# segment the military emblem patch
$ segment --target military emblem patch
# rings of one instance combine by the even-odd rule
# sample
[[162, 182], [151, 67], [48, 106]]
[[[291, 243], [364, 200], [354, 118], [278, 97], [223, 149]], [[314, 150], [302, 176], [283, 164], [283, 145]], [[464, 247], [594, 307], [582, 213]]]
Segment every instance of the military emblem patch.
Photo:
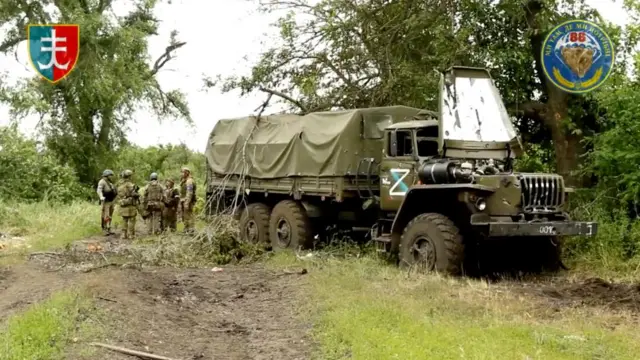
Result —
[[79, 25], [57, 24], [49, 25], [28, 25], [27, 31], [28, 47], [29, 57], [34, 68], [42, 77], [52, 83], [56, 83], [68, 76], [75, 66], [77, 62], [79, 53]]
[[555, 27], [548, 35], [543, 44], [541, 57], [544, 72], [548, 79], [564, 91], [571, 93], [586, 93], [599, 87], [610, 75], [614, 62], [614, 49], [612, 41], [602, 28], [591, 22], [583, 20], [570, 20]]

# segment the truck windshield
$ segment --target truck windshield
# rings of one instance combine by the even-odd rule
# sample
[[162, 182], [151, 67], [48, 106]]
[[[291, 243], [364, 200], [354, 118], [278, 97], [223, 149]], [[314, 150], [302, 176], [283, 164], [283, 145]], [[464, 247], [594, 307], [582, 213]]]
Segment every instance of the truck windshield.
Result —
[[429, 157], [433, 156], [438, 155], [438, 126], [434, 126], [420, 129], [416, 132], [417, 147], [419, 157]]

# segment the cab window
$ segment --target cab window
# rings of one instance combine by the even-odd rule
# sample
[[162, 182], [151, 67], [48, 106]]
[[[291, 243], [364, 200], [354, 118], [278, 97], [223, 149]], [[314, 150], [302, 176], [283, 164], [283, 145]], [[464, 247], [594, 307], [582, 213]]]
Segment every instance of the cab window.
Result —
[[432, 126], [430, 127], [424, 128], [417, 131], [416, 136], [418, 152], [418, 156], [423, 157], [429, 157], [438, 155], [438, 130], [437, 126]]
[[400, 157], [413, 156], [413, 144], [412, 135], [411, 131], [405, 130], [396, 130], [396, 139], [397, 145], [396, 152], [395, 156], [392, 151], [392, 137], [390, 137], [389, 146], [387, 153], [391, 156]]

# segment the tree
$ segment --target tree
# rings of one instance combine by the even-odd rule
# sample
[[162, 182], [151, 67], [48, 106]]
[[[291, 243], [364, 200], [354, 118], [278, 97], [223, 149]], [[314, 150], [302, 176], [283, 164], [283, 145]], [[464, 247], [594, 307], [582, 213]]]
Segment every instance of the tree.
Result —
[[[222, 90], [240, 89], [243, 94], [259, 89], [279, 94], [287, 94], [292, 108], [299, 107], [304, 112], [337, 108], [349, 108], [400, 104], [422, 108], [435, 109], [439, 76], [434, 70], [442, 70], [451, 65], [480, 66], [490, 69], [506, 103], [517, 118], [516, 123], [526, 143], [553, 143], [556, 163], [556, 171], [564, 176], [569, 184], [579, 186], [584, 183], [583, 178], [575, 174], [585, 149], [581, 139], [597, 130], [596, 120], [600, 112], [592, 96], [574, 96], [561, 91], [548, 81], [541, 70], [540, 53], [545, 34], [562, 21], [577, 18], [595, 21], [605, 26], [615, 42], [620, 45], [620, 29], [604, 23], [597, 13], [581, 0], [532, 0], [524, 2], [517, 0], [430, 0], [424, 1], [402, 0], [323, 0], [312, 3], [306, 0], [265, 0], [260, 2], [263, 11], [284, 11], [288, 13], [278, 21], [281, 42], [262, 54], [249, 75], [223, 79]], [[208, 81], [213, 87], [219, 83]], [[622, 45], [629, 46], [633, 39]]]
[[189, 110], [184, 95], [177, 91], [163, 91], [156, 78], [157, 74], [185, 43], [177, 40], [177, 32], [173, 32], [164, 54], [149, 66], [148, 60], [147, 37], [157, 34], [158, 22], [153, 13], [157, 0], [138, 0], [130, 2], [134, 9], [125, 16], [117, 17], [112, 12], [113, 0], [39, 0], [35, 1], [19, 0], [0, 0], [0, 21], [4, 24], [12, 24], [7, 37], [0, 45], [0, 51], [6, 54], [26, 39], [26, 24], [69, 23], [79, 24], [81, 33], [80, 40], [80, 54], [76, 67], [67, 78], [53, 85], [39, 77], [28, 79], [15, 86], [4, 85], [2, 89], [2, 100], [11, 104], [13, 117], [17, 120], [31, 114], [40, 114], [39, 127], [45, 138], [46, 147], [60, 159], [71, 164], [83, 184], [92, 184], [97, 180], [103, 165], [107, 163], [114, 149], [121, 145], [126, 138], [126, 126], [131, 121], [134, 111], [142, 104], [148, 104], [160, 118], [180, 118], [191, 122]]

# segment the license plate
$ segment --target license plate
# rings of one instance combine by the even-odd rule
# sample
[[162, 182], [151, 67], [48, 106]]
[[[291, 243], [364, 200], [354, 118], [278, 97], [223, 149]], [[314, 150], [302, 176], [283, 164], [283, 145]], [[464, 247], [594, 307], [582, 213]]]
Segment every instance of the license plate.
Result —
[[539, 233], [545, 235], [555, 235], [556, 233], [556, 229], [554, 226], [548, 225], [542, 225], [544, 226], [540, 226], [538, 230]]

